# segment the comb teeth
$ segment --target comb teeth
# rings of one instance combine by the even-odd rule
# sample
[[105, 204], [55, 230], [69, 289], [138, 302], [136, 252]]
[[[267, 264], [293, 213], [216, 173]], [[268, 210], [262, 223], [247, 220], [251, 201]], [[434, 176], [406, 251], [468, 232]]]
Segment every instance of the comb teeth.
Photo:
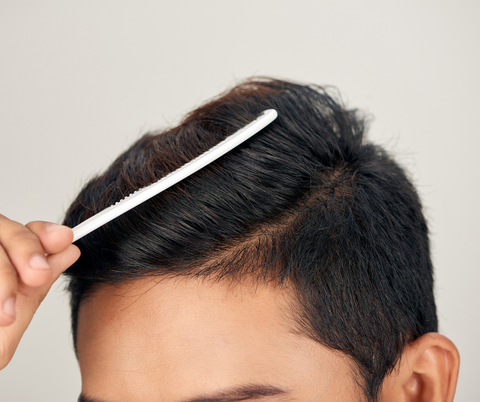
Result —
[[127, 200], [131, 197], [138, 193], [142, 190], [146, 189], [152, 185], [150, 185], [148, 186], [143, 188], [135, 191], [126, 196], [122, 199], [114, 203], [116, 204], [113, 205], [117, 205]]
[[259, 117], [202, 154], [182, 166], [151, 185], [147, 186], [135, 191], [119, 201], [91, 217], [73, 228], [74, 236], [74, 242], [93, 231], [152, 197], [160, 193], [201, 169], [236, 147], [257, 133], [278, 117], [276, 110], [270, 109], [264, 111]]

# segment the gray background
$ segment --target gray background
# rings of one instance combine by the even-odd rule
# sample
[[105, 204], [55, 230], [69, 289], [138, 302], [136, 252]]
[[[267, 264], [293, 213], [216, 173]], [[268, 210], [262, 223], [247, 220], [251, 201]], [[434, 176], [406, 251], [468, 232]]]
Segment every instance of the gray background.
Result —
[[[480, 1], [357, 1], [125, 1], [22, 1], [0, 0], [0, 212], [23, 223], [39, 219], [58, 221], [86, 179], [106, 168], [118, 154], [144, 131], [174, 124], [186, 112], [245, 77], [258, 74], [338, 86], [348, 104], [374, 115], [369, 137], [390, 149], [409, 171], [423, 199], [431, 229], [441, 332], [453, 340], [461, 351], [462, 363], [456, 401], [478, 401], [479, 321], [479, 195], [479, 174]], [[75, 401], [80, 389], [79, 374], [70, 339], [68, 301], [60, 282], [43, 303], [9, 367], [0, 373], [0, 400], [5, 401]]]

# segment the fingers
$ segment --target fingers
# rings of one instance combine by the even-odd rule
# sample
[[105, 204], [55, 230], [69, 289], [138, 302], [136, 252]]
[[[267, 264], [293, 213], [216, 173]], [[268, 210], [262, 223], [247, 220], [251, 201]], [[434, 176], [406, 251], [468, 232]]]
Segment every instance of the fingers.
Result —
[[38, 237], [46, 254], [55, 254], [67, 248], [73, 242], [73, 232], [71, 228], [65, 226], [47, 222], [40, 221], [30, 222], [25, 226]]
[[48, 255], [47, 259], [52, 269], [53, 276], [52, 279], [48, 285], [48, 289], [56, 281], [61, 274], [63, 272], [75, 262], [80, 256], [80, 251], [78, 247], [70, 243], [67, 248], [59, 253]]
[[25, 226], [0, 215], [0, 370], [9, 363], [23, 335], [39, 305], [49, 291], [51, 286], [61, 273], [78, 259], [80, 252], [76, 246], [71, 244], [74, 235], [70, 228], [45, 222], [32, 222]]
[[27, 297], [32, 297], [32, 306], [37, 305], [44, 297], [53, 283], [61, 273], [78, 259], [80, 253], [77, 247], [71, 244], [73, 237], [73, 231], [67, 227], [46, 222], [32, 222], [25, 226], [0, 215], [0, 326], [10, 325], [18, 314], [18, 310], [16, 304], [18, 292]]
[[0, 326], [10, 325], [15, 319], [15, 304], [17, 288], [17, 276], [15, 268], [12, 265], [4, 249], [0, 245]]
[[10, 262], [10, 266], [5, 266], [4, 271], [14, 268], [23, 282], [28, 286], [38, 287], [48, 282], [52, 276], [52, 272], [45, 256], [45, 251], [38, 237], [24, 226], [5, 217], [0, 215], [0, 243], [8, 256]]
[[26, 296], [30, 297], [34, 296], [31, 301], [33, 304], [35, 310], [47, 294], [53, 284], [65, 270], [73, 264], [80, 256], [80, 251], [78, 247], [70, 243], [66, 249], [56, 254], [47, 255], [47, 260], [52, 270], [52, 277], [47, 283], [39, 287], [30, 287], [20, 282], [18, 289], [18, 292]]
[[80, 256], [80, 251], [78, 247], [72, 244], [70, 244], [67, 248], [59, 253], [50, 255], [47, 258], [48, 262], [52, 268], [52, 277], [47, 284], [39, 288], [32, 288], [26, 287], [21, 284], [20, 283], [19, 290], [23, 295], [30, 296], [34, 295], [31, 301], [32, 304], [30, 308], [34, 310], [30, 313], [33, 315], [38, 307], [45, 297], [53, 284], [65, 270], [73, 264]]

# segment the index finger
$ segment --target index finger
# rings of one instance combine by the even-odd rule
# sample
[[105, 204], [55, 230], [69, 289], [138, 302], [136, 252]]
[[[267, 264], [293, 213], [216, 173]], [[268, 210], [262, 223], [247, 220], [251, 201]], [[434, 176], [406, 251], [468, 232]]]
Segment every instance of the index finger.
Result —
[[38, 237], [25, 226], [17, 222], [11, 220], [0, 214], [0, 242], [11, 263], [16, 270], [22, 282], [28, 286], [37, 287], [45, 284], [52, 278], [52, 272], [45, 256], [45, 251]]
[[43, 248], [47, 254], [56, 254], [66, 249], [73, 241], [73, 232], [71, 228], [53, 223], [42, 221], [35, 221], [27, 224], [26, 227], [37, 236], [40, 241]]

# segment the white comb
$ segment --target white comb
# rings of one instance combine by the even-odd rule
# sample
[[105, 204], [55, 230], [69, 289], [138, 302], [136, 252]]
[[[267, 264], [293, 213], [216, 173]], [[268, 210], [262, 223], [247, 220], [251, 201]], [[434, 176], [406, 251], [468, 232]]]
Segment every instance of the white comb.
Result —
[[135, 207], [172, 186], [201, 169], [236, 147], [257, 133], [273, 121], [278, 115], [275, 109], [270, 109], [264, 111], [259, 117], [244, 127], [228, 137], [213, 147], [156, 182], [129, 195], [120, 201], [96, 214], [73, 228], [74, 236], [73, 242], [74, 242]]

